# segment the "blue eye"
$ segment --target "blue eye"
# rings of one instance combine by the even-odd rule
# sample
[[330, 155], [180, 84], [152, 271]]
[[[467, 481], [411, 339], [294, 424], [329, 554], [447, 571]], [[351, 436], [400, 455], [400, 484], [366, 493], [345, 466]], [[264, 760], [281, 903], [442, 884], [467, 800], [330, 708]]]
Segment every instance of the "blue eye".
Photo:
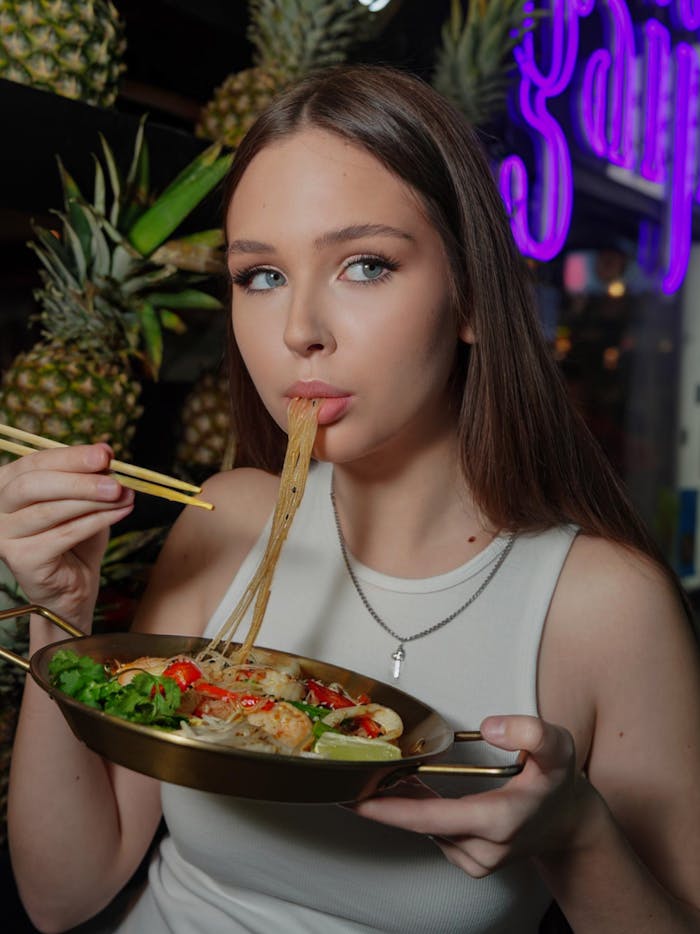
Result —
[[364, 256], [349, 261], [343, 271], [343, 277], [353, 282], [364, 283], [372, 283], [382, 281], [388, 278], [394, 270], [398, 269], [398, 263], [378, 256]]
[[363, 259], [351, 263], [347, 266], [345, 271], [346, 277], [352, 281], [371, 281], [379, 279], [386, 270], [386, 266], [381, 261], [374, 259]]
[[232, 274], [232, 281], [237, 285], [241, 286], [247, 291], [266, 291], [275, 289], [287, 283], [283, 274], [276, 270], [268, 268], [253, 268], [242, 270], [236, 273]]

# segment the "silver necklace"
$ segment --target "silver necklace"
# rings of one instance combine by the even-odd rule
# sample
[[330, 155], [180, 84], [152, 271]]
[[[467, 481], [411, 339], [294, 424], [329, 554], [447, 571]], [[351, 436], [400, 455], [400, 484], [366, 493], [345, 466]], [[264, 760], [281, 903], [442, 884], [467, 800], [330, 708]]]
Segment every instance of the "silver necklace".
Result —
[[463, 612], [481, 595], [502, 565], [513, 546], [515, 539], [515, 533], [510, 534], [494, 565], [479, 587], [474, 591], [464, 603], [446, 617], [430, 626], [410, 636], [402, 636], [393, 630], [376, 612], [369, 602], [350, 563], [336, 505], [334, 490], [332, 488], [330, 496], [341, 553], [349, 576], [354, 588], [367, 611], [380, 626], [398, 642], [397, 648], [390, 654], [393, 661], [392, 675], [395, 680], [399, 680], [402, 664], [406, 656], [405, 644], [434, 633], [452, 621]]

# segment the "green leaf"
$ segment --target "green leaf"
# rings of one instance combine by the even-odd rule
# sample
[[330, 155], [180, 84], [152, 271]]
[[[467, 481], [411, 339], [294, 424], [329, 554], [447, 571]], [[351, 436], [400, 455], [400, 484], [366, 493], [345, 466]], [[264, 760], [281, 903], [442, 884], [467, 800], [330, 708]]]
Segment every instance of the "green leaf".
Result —
[[102, 216], [106, 216], [106, 187], [104, 173], [101, 164], [94, 153], [92, 155], [94, 161], [95, 169], [94, 194], [93, 199], [93, 206], [96, 213]]
[[167, 196], [182, 185], [190, 182], [196, 179], [199, 175], [217, 161], [222, 149], [222, 144], [218, 142], [214, 142], [201, 152], [189, 163], [180, 172], [167, 186], [160, 194], [160, 198]]
[[100, 132], [99, 136], [102, 147], [105, 160], [107, 167], [113, 194], [113, 202], [109, 216], [109, 220], [115, 227], [119, 228], [119, 220], [121, 204], [122, 190], [122, 180], [112, 152], [104, 136]]
[[159, 317], [153, 306], [148, 301], [144, 301], [139, 304], [137, 311], [138, 319], [145, 349], [146, 358], [152, 378], [157, 379], [163, 356], [163, 338], [161, 325]]
[[111, 251], [97, 219], [90, 211], [85, 214], [91, 229], [93, 256], [92, 255], [91, 279], [94, 281], [99, 278], [103, 278], [109, 274], [111, 262]]
[[154, 307], [159, 308], [167, 307], [177, 309], [217, 310], [223, 307], [221, 302], [213, 296], [205, 292], [194, 289], [183, 289], [176, 292], [154, 292], [149, 295], [149, 300]]
[[81, 240], [69, 222], [68, 218], [58, 212], [53, 212], [63, 219], [63, 234], [64, 238], [71, 250], [74, 259], [77, 272], [81, 282], [85, 282], [87, 275], [87, 263]]
[[179, 315], [168, 309], [161, 309], [159, 312], [161, 324], [164, 329], [170, 332], [178, 334], [184, 334], [187, 330], [187, 325]]
[[182, 244], [197, 246], [206, 246], [212, 248], [222, 247], [224, 244], [224, 232], [218, 227], [195, 232], [178, 238], [178, 242]]
[[164, 242], [179, 225], [214, 187], [221, 181], [230, 166], [231, 156], [227, 154], [202, 170], [172, 186], [138, 219], [129, 232], [128, 237], [133, 246], [144, 256], [150, 255], [158, 246]]
[[151, 267], [151, 271], [135, 277], [122, 284], [121, 291], [123, 295], [133, 295], [176, 275], [177, 271], [174, 267]]
[[38, 242], [29, 242], [27, 246], [34, 251], [51, 276], [58, 281], [63, 281], [67, 287], [76, 290], [80, 289], [80, 284], [73, 274], [69, 267], [70, 259], [68, 254], [59, 240], [46, 230], [34, 226], [34, 232]]

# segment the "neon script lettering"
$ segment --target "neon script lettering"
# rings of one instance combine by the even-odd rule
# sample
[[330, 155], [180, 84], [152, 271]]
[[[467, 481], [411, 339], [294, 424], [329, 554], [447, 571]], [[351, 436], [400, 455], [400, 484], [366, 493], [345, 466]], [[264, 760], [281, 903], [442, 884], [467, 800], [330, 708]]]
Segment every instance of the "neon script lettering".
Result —
[[[700, 60], [694, 46], [686, 42], [673, 43], [670, 29], [653, 16], [635, 25], [625, 0], [551, 0], [551, 11], [514, 51], [519, 74], [513, 97], [517, 118], [526, 126], [534, 146], [536, 175], [532, 185], [522, 158], [511, 154], [500, 164], [497, 175], [499, 188], [508, 210], [515, 239], [523, 253], [546, 262], [562, 250], [570, 227], [573, 205], [573, 175], [571, 153], [564, 128], [553, 113], [555, 101], [567, 93], [579, 144], [598, 158], [659, 186], [666, 210], [660, 227], [645, 220], [640, 227], [640, 260], [655, 271], [664, 292], [671, 294], [681, 286], [687, 267], [691, 242], [693, 205], [700, 197], [698, 178], [700, 103]], [[675, 0], [669, 15], [674, 26], [687, 32], [700, 29], [700, 0]], [[595, 13], [601, 20], [602, 45], [585, 56], [580, 51], [581, 21]], [[670, 0], [656, 0], [654, 6], [664, 8]]]

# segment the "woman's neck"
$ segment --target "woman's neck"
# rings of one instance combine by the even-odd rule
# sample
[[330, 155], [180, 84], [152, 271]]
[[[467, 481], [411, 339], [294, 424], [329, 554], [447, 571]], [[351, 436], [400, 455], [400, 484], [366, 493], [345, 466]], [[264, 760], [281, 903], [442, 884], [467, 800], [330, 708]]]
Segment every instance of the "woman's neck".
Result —
[[411, 459], [384, 469], [376, 464], [341, 464], [334, 467], [333, 481], [337, 513], [347, 550], [360, 562], [380, 572], [399, 577], [420, 578], [444, 573], [463, 564], [492, 542], [496, 530], [490, 529], [474, 504], [462, 474], [455, 442], [446, 442], [441, 449], [422, 452]]

